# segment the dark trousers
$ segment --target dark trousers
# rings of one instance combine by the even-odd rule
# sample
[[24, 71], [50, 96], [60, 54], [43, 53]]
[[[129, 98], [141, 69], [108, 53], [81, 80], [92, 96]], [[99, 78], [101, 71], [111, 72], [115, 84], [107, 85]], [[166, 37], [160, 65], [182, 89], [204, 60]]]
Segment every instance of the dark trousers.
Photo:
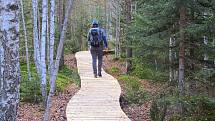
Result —
[[[92, 56], [92, 61], [93, 71], [94, 75], [101, 75], [101, 71], [103, 58], [103, 47], [91, 47], [90, 51]], [[97, 58], [98, 60], [98, 70], [97, 67]]]

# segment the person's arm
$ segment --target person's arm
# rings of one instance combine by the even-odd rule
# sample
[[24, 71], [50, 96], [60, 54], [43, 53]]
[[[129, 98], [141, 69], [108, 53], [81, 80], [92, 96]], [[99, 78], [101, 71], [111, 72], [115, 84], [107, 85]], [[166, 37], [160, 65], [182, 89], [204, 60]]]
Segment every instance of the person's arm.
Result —
[[107, 38], [106, 33], [103, 29], [103, 37], [102, 35], [104, 42], [104, 46], [107, 50], [108, 46], [108, 44], [107, 40], [108, 42]]
[[91, 42], [90, 37], [90, 29], [87, 36], [88, 48], [89, 51], [91, 45], [90, 44], [90, 40]]

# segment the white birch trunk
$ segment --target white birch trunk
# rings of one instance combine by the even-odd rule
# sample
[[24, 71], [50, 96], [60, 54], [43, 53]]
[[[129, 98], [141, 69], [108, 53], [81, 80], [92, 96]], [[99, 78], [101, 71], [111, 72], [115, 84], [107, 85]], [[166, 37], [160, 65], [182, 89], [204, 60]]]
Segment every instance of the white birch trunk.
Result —
[[50, 30], [49, 25], [49, 3], [48, 2], [49, 0], [47, 2], [47, 10], [48, 8], [47, 13], [47, 24], [45, 25], [47, 25], [46, 29], [47, 27], [46, 33], [47, 31], [47, 37], [46, 35], [47, 42], [47, 46], [46, 53], [47, 51], [46, 55], [46, 59], [48, 64], [49, 62], [49, 53], [50, 43], [49, 37], [50, 38], [49, 28]]
[[[38, 25], [38, 32], [39, 44], [40, 49], [41, 47], [41, 18], [40, 11], [39, 10], [41, 9], [37, 9], [37, 13]], [[39, 2], [41, 0], [37, 1]]]
[[55, 84], [56, 78], [59, 68], [59, 67], [61, 56], [63, 49], [64, 38], [67, 26], [69, 16], [71, 15], [71, 11], [73, 0], [68, 0], [68, 5], [67, 3], [68, 7], [66, 9], [66, 13], [64, 21], [62, 30], [60, 36], [60, 41], [58, 46], [56, 59], [53, 70], [52, 75], [50, 78], [50, 82], [51, 82], [49, 94], [47, 100], [47, 102], [46, 107], [47, 105], [45, 112], [44, 121], [48, 121], [49, 119], [49, 111], [52, 104], [51, 101], [52, 96], [54, 95], [55, 89]]
[[24, 13], [23, 6], [23, 2], [24, 1], [20, 0], [21, 8], [22, 19], [24, 32], [25, 42], [26, 56], [27, 67], [28, 75], [28, 80], [31, 81], [31, 77], [30, 66], [29, 58], [28, 47], [28, 40], [26, 27]]
[[54, 48], [55, 32], [55, 0], [51, 0], [50, 2], [51, 6], [50, 13], [50, 37], [49, 41], [50, 39], [49, 44], [49, 75], [51, 78], [52, 74], [54, 65], [54, 59], [53, 61], [54, 57]]
[[40, 65], [41, 65], [40, 62], [41, 58], [40, 60], [40, 49], [39, 42], [38, 27], [38, 19], [37, 15], [38, 7], [38, 0], [32, 0], [32, 4], [33, 18], [33, 35], [34, 51], [34, 59], [37, 71], [37, 73], [39, 76], [39, 78], [41, 74]]
[[20, 77], [20, 73], [19, 52], [19, 0], [0, 0], [0, 59], [0, 94], [0, 120], [3, 121], [16, 121], [17, 115], [17, 110], [19, 102], [19, 97]]
[[172, 57], [173, 53], [172, 55], [172, 50], [173, 44], [172, 37], [170, 37], [169, 44], [169, 60], [170, 64], [169, 69], [169, 81], [172, 82], [173, 80], [173, 76], [174, 78], [173, 74], [174, 75], [172, 65], [172, 60], [173, 58]]
[[46, 99], [46, 32], [47, 28], [46, 30], [47, 24], [47, 0], [43, 0], [42, 3], [42, 24], [41, 39], [41, 81], [42, 95], [44, 99], [44, 103], [47, 101], [45, 101]]
[[[118, 58], [120, 57], [120, 15], [121, 17], [120, 13], [121, 15], [120, 8], [117, 4], [116, 10], [117, 11], [116, 22], [116, 42], [115, 49], [116, 47], [115, 52], [115, 57]], [[118, 4], [120, 3], [116, 3]]]
[[[204, 61], [208, 61], [208, 57], [207, 48], [206, 46], [205, 48], [204, 57]], [[205, 35], [203, 38], [204, 38], [204, 42], [205, 46], [209, 45], [208, 44], [208, 39]], [[207, 69], [206, 63], [205, 65], [205, 69]]]

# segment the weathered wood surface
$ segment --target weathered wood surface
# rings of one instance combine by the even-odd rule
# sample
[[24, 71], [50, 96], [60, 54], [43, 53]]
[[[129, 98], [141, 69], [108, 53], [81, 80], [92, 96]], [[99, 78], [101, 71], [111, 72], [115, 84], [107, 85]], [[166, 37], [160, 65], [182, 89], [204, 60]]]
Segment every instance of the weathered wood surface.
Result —
[[117, 80], [110, 75], [108, 74], [103, 71], [102, 73], [103, 77], [101, 78], [94, 78], [93, 73], [91, 62], [92, 64], [92, 62], [90, 53], [87, 51], [84, 51], [76, 53], [76, 55], [78, 70], [81, 80], [81, 88], [77, 94], [70, 100], [67, 106], [66, 112], [67, 118], [68, 121], [130, 121], [130, 120], [121, 109], [119, 101], [121, 90], [120, 86]]

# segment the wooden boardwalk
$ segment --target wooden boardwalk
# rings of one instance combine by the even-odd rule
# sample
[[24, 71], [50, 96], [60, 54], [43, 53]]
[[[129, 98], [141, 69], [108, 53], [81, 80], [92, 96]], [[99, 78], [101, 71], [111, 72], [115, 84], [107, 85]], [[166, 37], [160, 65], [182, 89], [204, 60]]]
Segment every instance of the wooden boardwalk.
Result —
[[92, 68], [92, 64], [91, 66], [92, 61], [90, 53], [87, 51], [84, 51], [76, 53], [76, 55], [78, 70], [81, 80], [81, 88], [77, 94], [70, 100], [67, 106], [66, 112], [67, 118], [68, 121], [130, 121], [130, 120], [121, 109], [119, 101], [121, 90], [120, 86], [117, 80], [110, 75], [108, 74], [103, 71], [102, 73], [103, 77], [101, 78], [94, 78]]

